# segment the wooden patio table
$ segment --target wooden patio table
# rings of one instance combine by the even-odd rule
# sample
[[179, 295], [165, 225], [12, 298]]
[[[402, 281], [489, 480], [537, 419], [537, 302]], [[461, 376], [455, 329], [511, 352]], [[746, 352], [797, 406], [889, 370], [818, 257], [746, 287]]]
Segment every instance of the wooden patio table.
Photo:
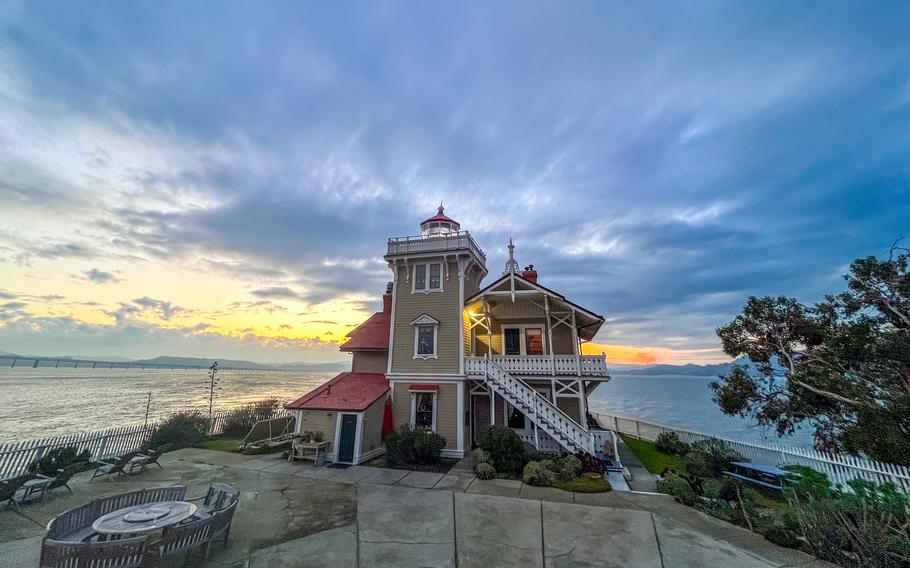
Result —
[[320, 465], [320, 457], [324, 458], [329, 442], [325, 441], [319, 442], [303, 442], [295, 440], [292, 444], [291, 450], [288, 455], [288, 461], [292, 462], [296, 459], [305, 459], [312, 460], [315, 465]]
[[111, 512], [99, 518], [93, 522], [92, 527], [95, 532], [115, 538], [121, 538], [126, 536], [160, 530], [166, 527], [174, 525], [193, 516], [197, 509], [196, 505], [185, 501], [166, 501], [133, 506]]

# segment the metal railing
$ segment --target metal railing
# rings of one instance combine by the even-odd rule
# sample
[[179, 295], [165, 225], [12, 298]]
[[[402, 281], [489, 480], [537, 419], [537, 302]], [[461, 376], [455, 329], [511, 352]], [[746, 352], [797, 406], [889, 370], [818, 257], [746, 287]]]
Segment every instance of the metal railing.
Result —
[[391, 256], [427, 252], [444, 252], [460, 250], [467, 250], [473, 253], [485, 262], [486, 256], [467, 231], [459, 231], [448, 235], [427, 237], [421, 236], [413, 236], [395, 237], [388, 240], [387, 256]]

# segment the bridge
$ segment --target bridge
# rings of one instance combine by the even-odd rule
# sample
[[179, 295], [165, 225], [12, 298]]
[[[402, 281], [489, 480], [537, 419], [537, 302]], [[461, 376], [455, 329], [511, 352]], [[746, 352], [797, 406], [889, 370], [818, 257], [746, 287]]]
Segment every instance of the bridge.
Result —
[[[121, 362], [65, 358], [43, 357], [0, 355], [0, 362], [10, 361], [9, 367], [56, 368], [128, 369], [173, 370], [208, 370], [210, 366], [203, 366], [132, 361]], [[218, 371], [273, 371], [276, 369], [264, 368], [226, 367], [219, 365]]]

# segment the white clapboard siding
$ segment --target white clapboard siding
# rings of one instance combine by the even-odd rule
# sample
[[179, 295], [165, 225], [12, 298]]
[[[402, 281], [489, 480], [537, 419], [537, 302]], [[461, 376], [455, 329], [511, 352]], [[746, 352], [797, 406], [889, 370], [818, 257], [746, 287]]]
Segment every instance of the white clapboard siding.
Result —
[[724, 441], [734, 450], [754, 463], [771, 466], [794, 465], [803, 465], [826, 474], [833, 483], [843, 485], [848, 481], [860, 479], [874, 482], [879, 484], [889, 482], [905, 493], [910, 493], [910, 468], [844, 454], [837, 454], [782, 444], [744, 442], [658, 424], [599, 411], [590, 412], [598, 421], [601, 427], [648, 441], [654, 441], [661, 432], [675, 432], [683, 442], [690, 443], [710, 438], [717, 438]]

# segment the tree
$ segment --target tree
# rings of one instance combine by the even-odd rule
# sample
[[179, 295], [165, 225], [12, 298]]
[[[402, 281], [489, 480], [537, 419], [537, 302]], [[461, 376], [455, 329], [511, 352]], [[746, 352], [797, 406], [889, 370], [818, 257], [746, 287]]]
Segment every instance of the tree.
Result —
[[742, 313], [729, 324], [717, 329], [724, 351], [732, 357], [747, 356], [755, 365], [738, 365], [712, 385], [713, 399], [726, 414], [753, 418], [759, 425], [775, 427], [779, 435], [789, 434], [798, 426], [807, 422], [813, 429], [817, 449], [865, 454], [881, 461], [910, 465], [910, 277], [908, 273], [909, 251], [894, 245], [887, 260], [870, 257], [853, 261], [846, 277], [847, 291], [826, 297], [824, 301], [809, 307], [790, 297], [750, 297]]

